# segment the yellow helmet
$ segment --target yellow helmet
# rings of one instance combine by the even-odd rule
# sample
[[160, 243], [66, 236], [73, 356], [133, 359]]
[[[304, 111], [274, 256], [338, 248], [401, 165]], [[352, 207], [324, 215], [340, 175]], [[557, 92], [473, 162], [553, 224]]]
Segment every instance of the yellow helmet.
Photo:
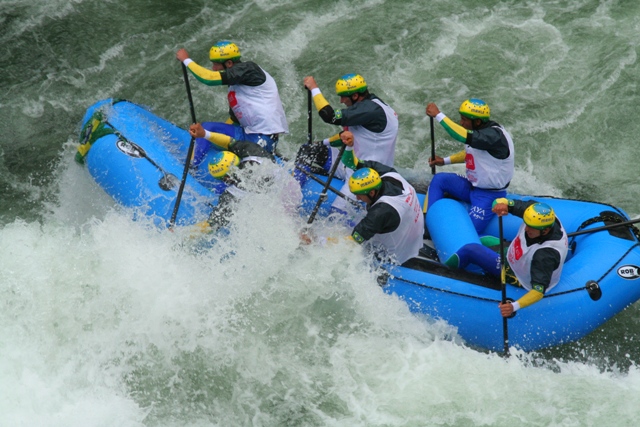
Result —
[[554, 225], [556, 218], [554, 211], [550, 206], [544, 203], [535, 203], [527, 207], [523, 215], [524, 223], [530, 227], [540, 230], [548, 228]]
[[240, 161], [239, 157], [235, 154], [229, 151], [222, 151], [213, 156], [208, 166], [209, 172], [213, 177], [218, 179], [222, 178], [227, 175], [232, 167], [236, 167], [239, 165]]
[[229, 60], [235, 61], [241, 59], [241, 54], [239, 49], [236, 44], [229, 41], [220, 41], [213, 45], [210, 50], [210, 61], [218, 63], [223, 63]]
[[336, 91], [337, 95], [342, 96], [348, 96], [354, 93], [361, 93], [367, 91], [367, 85], [364, 79], [361, 75], [357, 74], [346, 74], [337, 80], [336, 85]]
[[484, 121], [488, 120], [490, 117], [490, 109], [488, 105], [483, 101], [475, 98], [471, 98], [464, 101], [461, 105], [459, 111], [461, 115], [471, 119], [480, 119]]
[[370, 168], [362, 168], [353, 173], [349, 180], [349, 188], [352, 193], [358, 195], [366, 195], [372, 190], [376, 190], [382, 187], [382, 182], [378, 172]]

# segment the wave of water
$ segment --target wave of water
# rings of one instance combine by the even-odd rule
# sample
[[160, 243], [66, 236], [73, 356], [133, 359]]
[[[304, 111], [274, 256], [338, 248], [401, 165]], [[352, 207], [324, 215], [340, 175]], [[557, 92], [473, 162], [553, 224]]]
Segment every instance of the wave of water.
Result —
[[[640, 215], [635, 114], [640, 3], [606, 0], [469, 2], [464, 0], [422, 2], [397, 0], [157, 2], [27, 0], [0, 2], [0, 136], [0, 383], [0, 426], [189, 426], [516, 425], [636, 425], [638, 416], [640, 314], [635, 304], [582, 342], [508, 359], [467, 348], [447, 325], [411, 315], [403, 303], [381, 292], [363, 254], [347, 245], [298, 248], [298, 221], [284, 214], [264, 216], [278, 208], [267, 198], [248, 200], [237, 209], [232, 233], [211, 247], [191, 238], [187, 232], [161, 233], [141, 221], [134, 222], [91, 182], [87, 172], [72, 161], [80, 119], [88, 106], [105, 97], [122, 97], [152, 107], [157, 114], [185, 127], [191, 120], [176, 49], [186, 47], [197, 61], [205, 62], [210, 44], [221, 38], [236, 40], [246, 57], [264, 66], [278, 82], [292, 132], [280, 144], [289, 156], [306, 137], [306, 97], [301, 78], [314, 74], [332, 105], [339, 105], [331, 90], [337, 77], [350, 71], [363, 74], [373, 92], [391, 104], [401, 117], [397, 164], [412, 179], [428, 181], [429, 130], [423, 107], [432, 100], [452, 117], [463, 99], [473, 95], [488, 100], [493, 116], [513, 134], [517, 152], [513, 191], [583, 198], [611, 203]], [[226, 113], [224, 91], [191, 84], [198, 119], [222, 119]], [[436, 128], [437, 153], [449, 154], [460, 148]], [[323, 138], [336, 130], [314, 117], [314, 138]]]

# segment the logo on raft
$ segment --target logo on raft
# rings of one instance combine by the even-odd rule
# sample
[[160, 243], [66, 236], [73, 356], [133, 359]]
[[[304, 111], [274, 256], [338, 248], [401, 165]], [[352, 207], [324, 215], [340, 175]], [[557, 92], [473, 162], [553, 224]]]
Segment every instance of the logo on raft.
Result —
[[117, 148], [125, 154], [131, 157], [138, 158], [144, 157], [139, 147], [135, 144], [129, 142], [119, 138], [116, 143]]
[[633, 265], [625, 265], [623, 266], [622, 266], [617, 269], [617, 273], [620, 277], [624, 279], [633, 280], [639, 278], [640, 278], [640, 267]]

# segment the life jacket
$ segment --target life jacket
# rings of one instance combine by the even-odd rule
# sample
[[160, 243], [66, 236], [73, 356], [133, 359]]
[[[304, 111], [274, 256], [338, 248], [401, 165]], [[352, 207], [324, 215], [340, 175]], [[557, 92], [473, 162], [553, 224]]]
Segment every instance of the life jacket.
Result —
[[398, 173], [390, 172], [381, 176], [381, 180], [388, 176], [400, 182], [404, 188], [400, 195], [392, 196], [381, 196], [373, 205], [380, 203], [386, 203], [395, 209], [398, 213], [400, 217], [400, 224], [397, 229], [391, 232], [382, 234], [377, 234], [369, 240], [375, 246], [382, 246], [387, 253], [395, 256], [396, 261], [401, 264], [413, 257], [417, 256], [419, 250], [423, 245], [424, 221], [424, 216], [422, 212], [422, 208], [414, 188], [403, 178]]
[[377, 98], [370, 99], [383, 108], [388, 123], [382, 132], [378, 133], [373, 132], [360, 125], [345, 127], [354, 134], [354, 153], [358, 159], [376, 161], [390, 167], [393, 167], [396, 142], [398, 130], [398, 120], [397, 115], [392, 108]]
[[546, 240], [540, 243], [535, 243], [530, 246], [527, 245], [524, 222], [520, 227], [516, 237], [509, 246], [507, 254], [507, 258], [509, 266], [523, 287], [528, 290], [532, 290], [531, 279], [531, 263], [536, 252], [541, 249], [546, 248], [552, 248], [558, 251], [561, 259], [559, 265], [553, 272], [547, 290], [551, 289], [558, 284], [566, 257], [568, 250], [568, 239], [567, 234], [561, 224], [562, 232], [562, 238], [557, 240]]
[[466, 176], [470, 183], [475, 187], [483, 189], [505, 189], [513, 177], [514, 169], [514, 145], [511, 137], [502, 126], [492, 126], [501, 130], [507, 141], [509, 149], [509, 156], [505, 159], [499, 159], [492, 156], [488, 151], [474, 148], [467, 145], [465, 146], [466, 154], [465, 160], [466, 168]]
[[265, 74], [266, 78], [265, 82], [258, 86], [238, 85], [229, 85], [227, 97], [230, 107], [240, 124], [244, 129], [246, 133], [253, 134], [276, 135], [274, 134], [288, 133], [288, 126], [283, 107], [278, 92], [277, 86], [274, 80], [267, 72], [263, 70]]

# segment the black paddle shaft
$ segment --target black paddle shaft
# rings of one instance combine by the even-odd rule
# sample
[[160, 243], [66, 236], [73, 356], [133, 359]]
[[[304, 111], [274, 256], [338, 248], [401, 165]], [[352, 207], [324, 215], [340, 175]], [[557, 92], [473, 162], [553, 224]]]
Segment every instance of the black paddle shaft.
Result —
[[312, 98], [311, 91], [307, 89], [307, 106], [308, 124], [308, 128], [307, 143], [311, 144], [312, 140]]
[[[188, 150], [181, 182], [178, 191], [176, 201], [169, 225], [169, 229], [175, 224], [181, 200], [189, 170], [191, 158], [193, 154], [195, 143], [195, 139], [192, 135]], [[195, 113], [186, 66], [182, 63], [183, 74], [191, 112], [192, 122], [196, 123]]]
[[[504, 256], [504, 241], [503, 224], [503, 220], [502, 216], [499, 216], [499, 228], [500, 250], [501, 283], [501, 289], [502, 293], [501, 298], [501, 303], [504, 304], [507, 302], [506, 291], [506, 270]], [[509, 357], [508, 321], [507, 317], [503, 317], [503, 331], [504, 353], [504, 357]]]
[[628, 226], [640, 222], [640, 218], [623, 222], [599, 227], [591, 229], [587, 229], [574, 232], [566, 234], [569, 237], [571, 237], [584, 234], [607, 230], [619, 227]]
[[[431, 148], [431, 157], [434, 162], [435, 160], [435, 147], [434, 126], [434, 118], [430, 116], [430, 126]], [[435, 163], [431, 168], [432, 175], [435, 175], [436, 171], [436, 168]]]
[[339, 151], [338, 155], [330, 171], [329, 175], [321, 193], [315, 206], [308, 220], [307, 224], [311, 224], [314, 220], [321, 205], [327, 196], [327, 192], [337, 168], [341, 162], [342, 156], [346, 148], [346, 145], [343, 145]]

